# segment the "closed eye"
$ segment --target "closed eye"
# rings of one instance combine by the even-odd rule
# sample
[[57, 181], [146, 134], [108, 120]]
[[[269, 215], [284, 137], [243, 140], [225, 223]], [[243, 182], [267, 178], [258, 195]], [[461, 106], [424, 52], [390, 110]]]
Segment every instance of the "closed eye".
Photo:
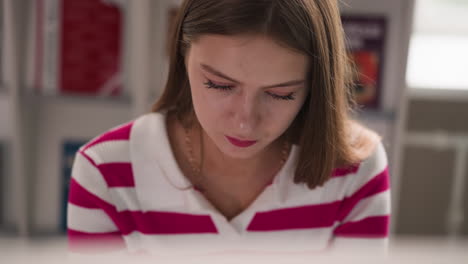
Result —
[[[232, 85], [225, 85], [217, 84], [212, 81], [208, 79], [204, 84], [207, 88], [212, 89], [216, 89], [224, 91], [230, 91], [235, 87]], [[272, 98], [276, 100], [295, 100], [294, 92], [292, 92], [286, 95], [280, 95], [270, 92], [266, 91], [268, 92], [264, 92]]]
[[203, 84], [206, 86], [206, 87], [211, 89], [211, 88], [215, 89], [226, 90], [230, 90], [234, 87], [231, 85], [222, 85], [213, 83], [211, 80], [206, 80], [208, 81]]
[[269, 95], [274, 99], [279, 100], [295, 100], [294, 93], [292, 92], [286, 95], [280, 95], [273, 93], [269, 92], [265, 92]]

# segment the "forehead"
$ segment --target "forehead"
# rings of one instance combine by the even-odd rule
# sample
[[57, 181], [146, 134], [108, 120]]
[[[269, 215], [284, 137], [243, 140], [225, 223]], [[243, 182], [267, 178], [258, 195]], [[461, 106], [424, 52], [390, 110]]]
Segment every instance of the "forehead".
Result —
[[221, 70], [234, 74], [238, 73], [247, 76], [251, 73], [262, 74], [274, 74], [282, 76], [287, 75], [304, 76], [307, 63], [307, 56], [280, 45], [271, 38], [261, 35], [236, 35], [232, 36], [214, 35], [203, 35], [191, 44], [189, 54], [195, 61], [207, 64]]

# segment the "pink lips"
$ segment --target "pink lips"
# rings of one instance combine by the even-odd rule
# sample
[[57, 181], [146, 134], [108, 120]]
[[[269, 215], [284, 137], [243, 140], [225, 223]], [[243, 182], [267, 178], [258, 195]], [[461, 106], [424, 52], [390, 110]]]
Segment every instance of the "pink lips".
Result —
[[248, 147], [256, 143], [258, 141], [249, 141], [241, 140], [227, 136], [225, 137], [234, 145], [240, 147], [244, 147], [242, 148]]

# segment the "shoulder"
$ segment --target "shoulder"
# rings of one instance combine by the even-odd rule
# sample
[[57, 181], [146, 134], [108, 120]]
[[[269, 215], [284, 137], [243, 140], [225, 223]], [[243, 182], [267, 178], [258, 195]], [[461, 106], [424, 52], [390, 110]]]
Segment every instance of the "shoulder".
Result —
[[377, 169], [387, 166], [387, 155], [381, 138], [377, 133], [354, 120], [349, 120], [347, 127], [347, 131], [346, 146], [348, 154], [347, 161], [343, 162], [336, 166], [332, 176], [341, 176], [349, 173], [356, 174], [356, 172], [365, 173], [366, 168], [374, 167]]
[[348, 134], [347, 141], [353, 156], [353, 159], [358, 162], [361, 162], [368, 159], [373, 155], [375, 155], [378, 150], [379, 144], [382, 148], [382, 140], [381, 136], [374, 131], [368, 128], [356, 121], [350, 120], [347, 128]]
[[[69, 201], [74, 204], [86, 207], [94, 208], [95, 204], [105, 205], [106, 208], [116, 207], [119, 210], [127, 208], [135, 208], [136, 198], [134, 194], [135, 186], [133, 159], [131, 153], [131, 142], [138, 138], [138, 140], [142, 140], [141, 144], [145, 144], [146, 138], [141, 139], [142, 134], [141, 131], [145, 131], [149, 124], [153, 124], [153, 126], [161, 126], [161, 120], [165, 120], [157, 114], [148, 114], [139, 117], [134, 120], [121, 124], [102, 133], [81, 147], [75, 157], [71, 173]], [[151, 137], [153, 132], [147, 131], [142, 135]]]
[[148, 128], [153, 125], [162, 126], [165, 124], [160, 124], [164, 119], [162, 114], [158, 113], [149, 113], [138, 117], [138, 118], [116, 126], [98, 135], [80, 148], [79, 152], [89, 155], [96, 162], [109, 162], [116, 161], [114, 162], [124, 161], [118, 159], [125, 159], [120, 155], [128, 154], [130, 141], [135, 135], [137, 132], [139, 137], [151, 134]]
[[388, 159], [386, 151], [382, 141], [378, 141], [376, 142], [375, 142], [371, 152], [369, 154], [360, 164], [360, 167], [359, 172], [364, 174], [368, 172], [372, 174], [372, 172], [378, 172], [382, 171], [388, 167]]
[[112, 162], [116, 162], [126, 160], [125, 154], [128, 154], [128, 143], [130, 139], [130, 135], [135, 121], [131, 121], [119, 125], [106, 131], [99, 135], [94, 138], [80, 148], [78, 153], [84, 155], [94, 163], [99, 164]]
[[382, 139], [377, 133], [354, 120], [350, 120], [348, 124], [348, 142], [352, 156], [353, 163], [354, 165], [336, 169], [335, 170], [332, 177], [341, 176], [347, 176], [347, 194], [349, 195], [357, 191], [362, 188], [374, 188], [368, 186], [381, 186], [385, 188], [389, 187], [388, 160], [386, 151]]
[[389, 177], [388, 160], [385, 148], [382, 141], [377, 141], [373, 147], [372, 150], [364, 160], [360, 162], [352, 181], [348, 189], [348, 195], [364, 189], [379, 189], [380, 191], [388, 189], [390, 184]]
[[97, 136], [93, 139], [80, 148], [80, 151], [85, 151], [91, 149], [96, 149], [96, 147], [103, 144], [116, 142], [123, 141], [127, 141], [130, 139], [130, 135], [133, 125], [135, 121], [133, 120], [126, 123], [119, 125], [104, 132]]
[[110, 187], [122, 187], [126, 186], [130, 187], [134, 185], [133, 174], [132, 174], [129, 149], [129, 141], [134, 121], [130, 121], [115, 127], [99, 135], [81, 147], [77, 153], [73, 164], [71, 184], [79, 186], [88, 192], [107, 202], [111, 202], [111, 199], [106, 190]]
[[121, 124], [106, 131], [91, 140], [80, 148], [75, 159], [75, 163], [87, 163], [97, 169], [100, 174], [104, 177], [109, 187], [131, 185], [133, 184], [132, 167], [131, 150], [130, 146], [135, 137], [141, 138], [151, 136], [151, 126], [164, 126], [160, 123], [164, 120], [163, 115], [156, 113], [150, 113], [141, 116], [134, 120]]

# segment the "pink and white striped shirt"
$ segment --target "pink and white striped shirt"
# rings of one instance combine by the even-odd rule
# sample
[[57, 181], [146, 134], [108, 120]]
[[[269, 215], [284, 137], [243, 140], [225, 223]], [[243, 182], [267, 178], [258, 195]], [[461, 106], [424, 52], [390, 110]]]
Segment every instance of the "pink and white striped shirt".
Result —
[[71, 250], [79, 249], [80, 242], [103, 242], [100, 246], [124, 249], [131, 252], [161, 252], [165, 250], [183, 247], [197, 250], [212, 245], [258, 250], [287, 248], [304, 251], [321, 251], [325, 249], [364, 245], [385, 249], [388, 241], [390, 210], [390, 190], [387, 157], [383, 146], [380, 142], [371, 156], [352, 169], [335, 169], [330, 180], [320, 187], [310, 190], [304, 185], [293, 183], [294, 167], [299, 147], [294, 145], [286, 162], [271, 184], [267, 186], [250, 206], [229, 222], [201, 193], [193, 188], [182, 189], [191, 185], [179, 168], [173, 155], [168, 139], [164, 115], [160, 113], [149, 113], [131, 122], [110, 130], [81, 147], [75, 159], [70, 186], [68, 209], [68, 237]]

